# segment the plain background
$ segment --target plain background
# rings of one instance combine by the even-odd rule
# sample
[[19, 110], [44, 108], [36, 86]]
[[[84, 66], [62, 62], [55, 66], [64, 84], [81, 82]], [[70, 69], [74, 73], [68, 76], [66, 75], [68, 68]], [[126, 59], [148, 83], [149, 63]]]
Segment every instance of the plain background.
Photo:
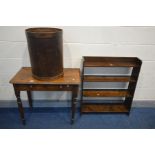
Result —
[[[54, 2], [53, 0], [47, 1], [48, 0], [40, 1], [33, 1], [25, 0], [27, 1], [16, 0], [12, 1], [6, 0], [5, 1], [1, 1], [0, 18], [1, 25], [6, 26], [6, 25], [15, 26], [34, 25], [32, 26], [40, 25], [44, 26], [49, 25], [92, 26], [130, 26], [142, 26], [146, 25], [153, 26], [155, 25], [154, 15], [155, 13], [153, 0], [131, 0], [127, 1], [121, 0], [110, 0], [106, 1], [102, 0], [89, 1], [77, 0], [79, 1], [68, 0], [62, 1], [58, 0]], [[70, 154], [108, 154], [140, 154], [154, 154], [154, 141], [155, 137], [154, 130], [83, 130], [26, 130], [0, 130], [0, 139], [1, 153], [5, 155], [8, 154], [27, 154], [29, 153], [34, 154]]]
[[[155, 100], [155, 82], [154, 84], [155, 74], [154, 70], [155, 62], [155, 26], [56, 26], [63, 29], [63, 43], [64, 54], [63, 59], [65, 68], [80, 68], [81, 64], [82, 56], [115, 56], [136, 57], [140, 58], [143, 62], [142, 66], [135, 95], [134, 100], [142, 101]], [[1, 26], [0, 29], [0, 79], [0, 100], [16, 100], [13, 88], [9, 81], [21, 67], [26, 66], [30, 66], [29, 56], [25, 34], [25, 29], [31, 26]], [[44, 100], [70, 100], [70, 93], [64, 92], [33, 92], [33, 99]], [[123, 83], [114, 84], [115, 88], [119, 88], [123, 87]], [[95, 83], [96, 88], [101, 87], [105, 88], [106, 84], [101, 86]], [[27, 99], [26, 93], [22, 93], [22, 99]], [[122, 70], [120, 73], [124, 74], [127, 72]], [[56, 27], [55, 25], [50, 27]]]

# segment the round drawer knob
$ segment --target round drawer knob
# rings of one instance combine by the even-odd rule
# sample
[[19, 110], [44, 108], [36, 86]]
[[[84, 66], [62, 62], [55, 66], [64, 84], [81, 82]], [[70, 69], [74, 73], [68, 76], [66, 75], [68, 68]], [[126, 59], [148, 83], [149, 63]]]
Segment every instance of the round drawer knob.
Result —
[[62, 86], [59, 87], [62, 88]]
[[99, 92], [97, 95], [98, 96], [100, 96]]

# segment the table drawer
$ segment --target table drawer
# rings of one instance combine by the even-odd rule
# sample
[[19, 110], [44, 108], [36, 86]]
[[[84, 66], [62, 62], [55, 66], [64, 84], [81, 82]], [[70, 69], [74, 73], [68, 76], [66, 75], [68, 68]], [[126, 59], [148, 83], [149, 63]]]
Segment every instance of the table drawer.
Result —
[[69, 85], [38, 85], [32, 84], [34, 85], [30, 84], [26, 85], [27, 84], [16, 84], [15, 87], [15, 89], [22, 91], [26, 90], [35, 91], [71, 91], [73, 86]]

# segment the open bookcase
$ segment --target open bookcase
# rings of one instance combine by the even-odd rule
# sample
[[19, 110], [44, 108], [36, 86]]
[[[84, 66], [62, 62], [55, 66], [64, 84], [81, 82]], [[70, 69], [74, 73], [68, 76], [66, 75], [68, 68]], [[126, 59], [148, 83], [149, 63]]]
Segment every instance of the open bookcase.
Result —
[[[81, 85], [81, 114], [84, 113], [125, 113], [129, 114], [131, 108], [134, 95], [137, 82], [142, 62], [141, 60], [135, 57], [83, 57], [83, 63], [81, 79], [82, 84]], [[126, 75], [107, 75], [106, 73], [98, 74], [91, 74], [85, 74], [85, 70], [90, 67], [95, 70], [96, 68], [100, 67], [111, 68], [113, 67], [115, 71], [116, 66], [118, 69], [123, 67], [128, 68], [130, 68], [130, 74]], [[84, 85], [85, 82], [90, 83], [96, 82], [97, 83], [112, 83], [122, 82], [127, 84], [127, 88], [116, 89], [98, 88], [85, 88]], [[112, 103], [113, 101], [106, 103], [105, 101], [103, 104], [101, 99], [99, 104], [92, 100], [92, 98], [102, 98], [102, 97], [106, 98], [107, 97], [115, 98], [119, 97], [123, 98], [123, 100], [116, 102]], [[90, 100], [86, 100], [85, 98], [90, 98]]]

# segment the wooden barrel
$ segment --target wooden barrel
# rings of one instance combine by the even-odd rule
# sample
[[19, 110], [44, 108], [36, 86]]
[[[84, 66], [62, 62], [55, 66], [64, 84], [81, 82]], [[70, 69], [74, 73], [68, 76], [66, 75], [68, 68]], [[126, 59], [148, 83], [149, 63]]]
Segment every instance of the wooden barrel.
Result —
[[30, 29], [26, 29], [26, 34], [29, 52], [31, 65], [32, 69], [32, 73], [33, 77], [38, 79], [40, 80], [53, 79], [58, 77], [63, 76], [63, 48], [62, 33], [62, 29], [54, 28], [28, 28]]

